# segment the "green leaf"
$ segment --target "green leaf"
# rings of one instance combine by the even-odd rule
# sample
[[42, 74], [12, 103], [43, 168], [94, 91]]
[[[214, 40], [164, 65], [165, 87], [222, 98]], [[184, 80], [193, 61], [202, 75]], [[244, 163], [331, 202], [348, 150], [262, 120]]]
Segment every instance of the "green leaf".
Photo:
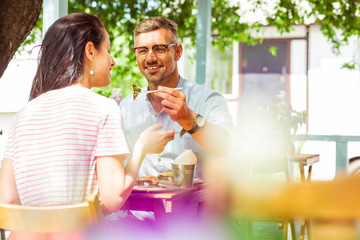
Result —
[[272, 46], [270, 47], [269, 47], [268, 51], [269, 51], [271, 55], [276, 56], [277, 54], [277, 47], [276, 46]]
[[[223, 51], [232, 46], [233, 41], [239, 41], [250, 45], [261, 44], [263, 39], [255, 37], [254, 32], [258, 32], [262, 26], [275, 26], [280, 34], [294, 31], [293, 25], [305, 24], [305, 19], [313, 19], [313, 23], [319, 24], [323, 35], [330, 41], [334, 53], [339, 54], [341, 47], [347, 44], [352, 36], [360, 37], [360, 0], [304, 0], [300, 1], [290, 0], [278, 0], [272, 12], [266, 12], [266, 22], [252, 19], [250, 23], [245, 21], [242, 13], [257, 12], [262, 9], [269, 9], [269, 1], [263, 0], [248, 0], [248, 4], [240, 4], [240, 1], [222, 0], [211, 0], [212, 19], [211, 23], [212, 37], [212, 44]], [[100, 18], [109, 33], [112, 44], [111, 50], [117, 65], [113, 68], [111, 84], [108, 89], [121, 87], [124, 97], [131, 92], [125, 87], [132, 82], [138, 82], [141, 86], [145, 85], [146, 81], [139, 72], [134, 54], [130, 50], [134, 45], [133, 31], [137, 24], [143, 19], [150, 16], [163, 16], [173, 20], [178, 24], [178, 31], [180, 43], [185, 37], [190, 39], [192, 47], [196, 45], [197, 1], [189, 0], [174, 1], [170, 0], [132, 0], [122, 1], [100, 0], [68, 0], [68, 13], [81, 12], [92, 13]], [[42, 25], [42, 13], [36, 26], [20, 50], [26, 45], [34, 42], [41, 37]], [[342, 68], [353, 69], [358, 65], [350, 62], [344, 64]], [[272, 47], [268, 51], [276, 57], [276, 49]]]

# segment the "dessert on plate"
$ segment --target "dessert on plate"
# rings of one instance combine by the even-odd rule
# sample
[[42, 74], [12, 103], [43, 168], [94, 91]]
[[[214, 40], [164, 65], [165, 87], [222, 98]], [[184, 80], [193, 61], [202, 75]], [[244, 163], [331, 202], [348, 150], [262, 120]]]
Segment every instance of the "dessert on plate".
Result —
[[137, 178], [135, 183], [135, 187], [140, 187], [151, 188], [158, 187], [159, 181], [159, 179], [155, 176], [142, 176], [144, 177], [139, 177]]

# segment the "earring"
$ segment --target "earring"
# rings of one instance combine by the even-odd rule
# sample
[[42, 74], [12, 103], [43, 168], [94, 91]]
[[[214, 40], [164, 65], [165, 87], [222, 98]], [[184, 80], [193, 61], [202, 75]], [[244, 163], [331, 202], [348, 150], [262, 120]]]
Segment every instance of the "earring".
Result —
[[91, 60], [91, 66], [90, 75], [93, 76], [94, 76], [93, 64], [93, 60]]

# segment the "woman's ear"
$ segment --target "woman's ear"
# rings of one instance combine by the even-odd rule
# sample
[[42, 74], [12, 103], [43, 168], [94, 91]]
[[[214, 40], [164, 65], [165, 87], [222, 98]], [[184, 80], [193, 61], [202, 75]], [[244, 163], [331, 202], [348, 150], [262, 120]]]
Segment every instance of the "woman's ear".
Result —
[[84, 53], [86, 58], [88, 58], [88, 60], [92, 60], [94, 58], [95, 54], [95, 49], [94, 44], [90, 41], [88, 42], [87, 43], [85, 47], [85, 53]]

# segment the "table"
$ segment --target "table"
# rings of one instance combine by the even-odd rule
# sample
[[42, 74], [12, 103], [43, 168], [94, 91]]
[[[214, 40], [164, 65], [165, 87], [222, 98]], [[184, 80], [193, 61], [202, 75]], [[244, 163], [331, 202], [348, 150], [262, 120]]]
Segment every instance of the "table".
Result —
[[[312, 165], [317, 162], [319, 162], [319, 154], [293, 154], [289, 156], [290, 163], [291, 162], [299, 163], [300, 164], [300, 168], [301, 182], [310, 181], [311, 179], [312, 169]], [[308, 168], [308, 174], [306, 179], [305, 177], [305, 169], [306, 165]]]
[[181, 188], [171, 189], [171, 188], [158, 191], [154, 191], [150, 189], [147, 191], [141, 191], [133, 190], [128, 199], [122, 208], [122, 210], [149, 211], [154, 212], [156, 218], [160, 218], [167, 217], [169, 214], [184, 213], [184, 209], [188, 209], [190, 205], [191, 206], [196, 207], [196, 212], [201, 208], [203, 203], [206, 199], [206, 189], [205, 184], [201, 182], [202, 183], [194, 183], [194, 186], [190, 188]]
[[[311, 181], [312, 167], [313, 163], [319, 162], [319, 154], [293, 154], [289, 156], [289, 158], [290, 162], [297, 163], [299, 163], [300, 167], [300, 171], [301, 181], [302, 183], [306, 181]], [[311, 240], [311, 228], [309, 220], [305, 218], [302, 218], [300, 232], [299, 240], [303, 240], [304, 239], [305, 231], [305, 227], [307, 228], [307, 232], [308, 240]], [[308, 167], [308, 171], [307, 178], [305, 178], [305, 169], [306, 165]]]

